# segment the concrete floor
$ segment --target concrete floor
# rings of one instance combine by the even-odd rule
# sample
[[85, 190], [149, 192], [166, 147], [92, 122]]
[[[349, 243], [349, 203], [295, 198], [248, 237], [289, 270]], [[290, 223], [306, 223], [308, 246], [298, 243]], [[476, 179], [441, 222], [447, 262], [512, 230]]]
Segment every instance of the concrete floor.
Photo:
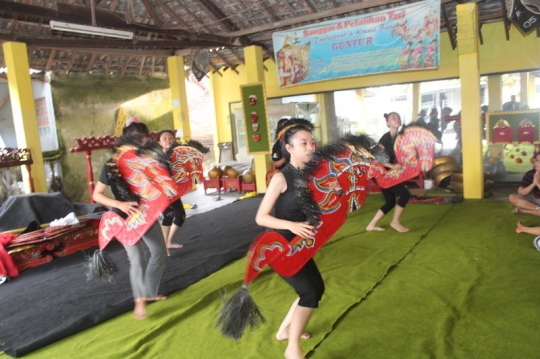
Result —
[[[244, 194], [234, 191], [229, 190], [225, 192], [221, 191], [219, 195], [216, 189], [208, 189], [206, 195], [202, 184], [197, 185], [197, 189], [190, 192], [181, 198], [184, 204], [196, 205], [196, 209], [187, 209], [186, 212], [187, 218], [202, 213], [215, 209], [238, 200], [238, 198], [244, 196]], [[219, 201], [215, 199], [220, 198]]]

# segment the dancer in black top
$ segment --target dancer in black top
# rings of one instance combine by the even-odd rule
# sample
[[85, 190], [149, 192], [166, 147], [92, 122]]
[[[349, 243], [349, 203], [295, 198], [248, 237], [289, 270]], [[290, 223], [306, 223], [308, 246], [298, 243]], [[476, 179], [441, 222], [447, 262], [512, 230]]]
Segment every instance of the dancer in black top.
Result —
[[[295, 181], [300, 177], [299, 173], [313, 155], [315, 148], [315, 143], [310, 129], [302, 125], [288, 127], [283, 136], [282, 152], [288, 163], [281, 171], [273, 176], [256, 215], [256, 221], [259, 225], [277, 230], [288, 240], [293, 239], [296, 235], [308, 238], [313, 235], [313, 226], [306, 223], [306, 215], [302, 213], [302, 206], [299, 200], [299, 188]], [[286, 359], [304, 359], [301, 349], [300, 338], [306, 339], [310, 337], [304, 330], [308, 323], [314, 308], [317, 308], [324, 291], [324, 283], [314, 260], [310, 259], [296, 274], [290, 277], [283, 277], [295, 290], [299, 297], [292, 304], [276, 335], [277, 340], [288, 340], [288, 345], [284, 354]]]
[[[385, 204], [380, 208], [366, 228], [366, 231], [384, 231], [384, 228], [377, 226], [378, 221], [391, 210], [395, 208], [393, 217], [390, 226], [399, 232], [407, 232], [409, 229], [403, 226], [400, 222], [400, 218], [403, 211], [410, 198], [410, 193], [403, 183], [381, 190], [385, 200]], [[402, 167], [397, 161], [394, 149], [394, 144], [398, 134], [398, 130], [402, 124], [400, 116], [395, 111], [388, 114], [384, 114], [389, 131], [380, 138], [378, 145], [385, 151], [389, 158], [388, 163], [383, 163], [384, 166], [390, 169], [398, 169]]]

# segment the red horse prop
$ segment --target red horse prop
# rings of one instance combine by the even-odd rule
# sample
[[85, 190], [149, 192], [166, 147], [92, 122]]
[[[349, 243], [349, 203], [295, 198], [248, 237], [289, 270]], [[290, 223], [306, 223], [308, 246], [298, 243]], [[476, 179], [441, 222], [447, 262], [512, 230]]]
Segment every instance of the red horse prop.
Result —
[[395, 152], [404, 169], [391, 174], [387, 173], [381, 163], [376, 161], [375, 157], [368, 149], [373, 147], [373, 142], [366, 136], [358, 136], [348, 135], [338, 143], [318, 149], [304, 169], [304, 179], [306, 183], [306, 193], [301, 200], [305, 201], [304, 206], [308, 223], [315, 225], [313, 238], [294, 237], [290, 242], [277, 232], [269, 231], [259, 235], [252, 244], [248, 253], [246, 271], [242, 288], [222, 308], [217, 324], [223, 335], [236, 340], [241, 338], [248, 325], [254, 327], [264, 320], [246, 288], [268, 264], [275, 272], [283, 276], [292, 276], [326, 243], [345, 222], [348, 212], [359, 209], [365, 201], [367, 194], [367, 179], [374, 177], [388, 187], [416, 176], [423, 170], [427, 171], [431, 169], [436, 138], [427, 129], [410, 127], [405, 130], [396, 141]]
[[105, 213], [102, 217], [99, 230], [99, 247], [103, 250], [114, 237], [123, 244], [131, 246], [137, 243], [154, 223], [162, 212], [173, 202], [190, 191], [194, 181], [202, 176], [202, 154], [195, 148], [188, 146], [178, 146], [170, 153], [170, 163], [171, 175], [164, 164], [156, 159], [160, 154], [153, 155], [148, 153], [139, 155], [136, 149], [130, 146], [122, 146], [117, 151], [114, 157], [120, 176], [128, 185], [130, 192], [135, 194], [139, 197], [137, 212], [126, 219], [111, 211]]

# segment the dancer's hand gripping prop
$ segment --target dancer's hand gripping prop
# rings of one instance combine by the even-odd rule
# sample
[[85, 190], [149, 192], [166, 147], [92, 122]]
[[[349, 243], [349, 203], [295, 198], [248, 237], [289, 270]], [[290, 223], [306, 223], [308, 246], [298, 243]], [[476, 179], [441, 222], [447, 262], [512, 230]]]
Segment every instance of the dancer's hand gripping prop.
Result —
[[315, 226], [312, 238], [304, 238], [297, 236], [289, 242], [279, 232], [269, 231], [259, 235], [251, 245], [247, 258], [246, 272], [241, 289], [225, 303], [220, 313], [217, 324], [223, 335], [234, 340], [240, 339], [247, 327], [255, 327], [265, 320], [246, 288], [268, 264], [281, 276], [293, 276], [319, 250], [344, 223], [348, 212], [360, 208], [364, 202], [367, 194], [367, 182], [370, 163], [374, 158], [368, 149], [374, 144], [367, 136], [355, 136], [351, 135], [334, 144], [317, 149], [313, 157], [303, 170], [303, 177], [295, 179], [295, 186], [302, 193], [299, 197], [303, 202], [303, 210], [309, 223]]
[[190, 191], [194, 183], [202, 174], [202, 154], [198, 149], [190, 146], [179, 146], [165, 154], [152, 144], [141, 148], [137, 149], [133, 146], [125, 145], [118, 147], [113, 157], [116, 166], [113, 170], [113, 178], [109, 179], [124, 201], [137, 201], [138, 205], [136, 212], [125, 219], [116, 213], [111, 211], [106, 212], [101, 218], [98, 236], [99, 249], [94, 254], [89, 263], [88, 277], [112, 281], [113, 277], [116, 272], [114, 263], [109, 260], [102, 250], [115, 238], [124, 245], [131, 246], [135, 245], [156, 221], [161, 213], [173, 202]]
[[388, 161], [383, 161], [379, 160], [371, 163], [368, 178], [374, 178], [379, 187], [384, 188], [388, 188], [416, 177], [423, 173], [431, 171], [433, 164], [435, 145], [438, 139], [426, 128], [415, 124], [411, 124], [403, 128], [398, 135], [394, 145], [394, 150], [397, 160], [401, 167], [395, 170], [388, 170], [381, 164]]

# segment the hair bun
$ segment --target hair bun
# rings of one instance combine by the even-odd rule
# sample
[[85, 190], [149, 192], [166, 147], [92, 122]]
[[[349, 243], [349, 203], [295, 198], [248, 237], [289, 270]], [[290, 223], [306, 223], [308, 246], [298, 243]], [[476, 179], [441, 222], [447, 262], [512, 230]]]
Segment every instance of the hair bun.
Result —
[[385, 119], [388, 119], [389, 115], [388, 113], [384, 113], [384, 115], [383, 115]]

